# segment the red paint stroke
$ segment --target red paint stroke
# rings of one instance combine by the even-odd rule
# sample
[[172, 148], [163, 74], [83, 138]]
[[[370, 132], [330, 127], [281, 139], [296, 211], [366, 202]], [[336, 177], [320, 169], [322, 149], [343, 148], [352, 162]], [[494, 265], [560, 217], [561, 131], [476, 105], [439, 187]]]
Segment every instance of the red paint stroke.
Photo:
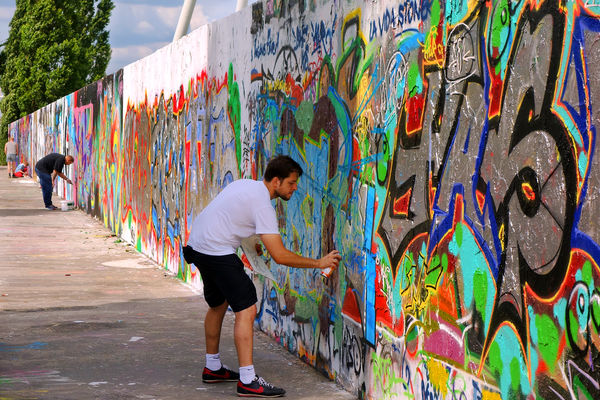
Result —
[[286, 77], [286, 82], [288, 89], [288, 94], [291, 98], [291, 102], [295, 107], [299, 107], [301, 101], [303, 100], [304, 94], [303, 88], [297, 84], [289, 72]]
[[483, 213], [485, 202], [485, 194], [478, 190], [475, 191], [477, 192], [475, 192], [477, 204], [481, 213]]
[[379, 264], [376, 269], [375, 290], [375, 319], [380, 325], [388, 328], [398, 337], [404, 336], [404, 315], [400, 310], [400, 315], [396, 317], [392, 316], [391, 310], [388, 305], [387, 298], [384, 293], [383, 290], [381, 271], [381, 267]]
[[424, 112], [424, 108], [425, 98], [422, 93], [420, 93], [410, 97], [407, 101], [406, 106], [406, 132], [409, 136], [413, 134], [422, 129], [422, 123]]
[[462, 195], [461, 194], [457, 194], [455, 198], [455, 205], [453, 217], [453, 228], [455, 228], [457, 224], [462, 223], [460, 222], [464, 220], [464, 199]]
[[433, 210], [433, 206], [437, 190], [434, 184], [433, 183], [432, 173], [430, 170], [429, 175], [428, 181], [429, 187], [429, 215], [431, 219], [433, 216], [434, 211]]
[[500, 108], [501, 96], [503, 86], [503, 82], [499, 74], [496, 74], [492, 72], [491, 75], [490, 96], [489, 94], [490, 101], [489, 114], [488, 113], [489, 118], [499, 115]]
[[[371, 253], [376, 254], [377, 254], [378, 250], [378, 247], [375, 240], [376, 237], [379, 237], [379, 235], [371, 235], [373, 236], [371, 242]], [[378, 208], [378, 198], [375, 194], [374, 206], [373, 204], [374, 217], [376, 217], [377, 212]]]
[[[190, 170], [189, 166], [190, 164], [191, 142], [186, 140], [185, 145], [185, 184], [184, 206], [184, 210], [188, 211], [188, 204], [189, 182], [189, 174]], [[184, 244], [187, 244], [188, 236], [190, 229], [188, 229], [188, 218], [184, 218], [185, 229], [184, 230]]]
[[404, 194], [397, 198], [393, 202], [393, 211], [394, 215], [399, 216], [407, 217], [408, 215], [411, 197], [412, 197], [412, 186]]
[[522, 183], [521, 188], [522, 186], [522, 191], [529, 201], [534, 201], [536, 197], [535, 195], [535, 192], [529, 183]]
[[361, 324], [361, 315], [360, 310], [356, 296], [355, 292], [351, 288], [347, 288], [344, 298], [342, 310], [342, 314], [350, 318], [359, 324]]

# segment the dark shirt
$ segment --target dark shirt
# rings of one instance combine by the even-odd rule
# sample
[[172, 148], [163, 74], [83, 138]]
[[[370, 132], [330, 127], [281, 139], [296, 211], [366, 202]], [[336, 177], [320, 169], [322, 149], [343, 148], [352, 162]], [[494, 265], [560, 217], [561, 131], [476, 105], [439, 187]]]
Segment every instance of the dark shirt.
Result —
[[60, 173], [64, 167], [65, 161], [65, 156], [61, 154], [57, 153], [51, 153], [39, 160], [36, 164], [35, 169], [48, 174], [52, 174], [54, 170]]

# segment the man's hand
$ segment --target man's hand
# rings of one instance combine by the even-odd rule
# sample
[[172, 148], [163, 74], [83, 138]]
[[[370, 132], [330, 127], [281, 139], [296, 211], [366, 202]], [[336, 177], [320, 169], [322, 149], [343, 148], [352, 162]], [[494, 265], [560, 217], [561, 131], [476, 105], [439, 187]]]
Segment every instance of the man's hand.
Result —
[[74, 183], [70, 180], [72, 179], [67, 178], [66, 181], [67, 183], [72, 184]]
[[260, 234], [261, 241], [272, 258], [276, 263], [297, 268], [317, 268], [321, 269], [332, 268], [336, 268], [341, 258], [338, 251], [334, 251], [319, 259], [307, 258], [294, 253], [286, 249], [279, 234]]
[[337, 250], [334, 250], [318, 260], [318, 268], [322, 269], [331, 268], [337, 268], [338, 265], [340, 260], [341, 260], [341, 256]]

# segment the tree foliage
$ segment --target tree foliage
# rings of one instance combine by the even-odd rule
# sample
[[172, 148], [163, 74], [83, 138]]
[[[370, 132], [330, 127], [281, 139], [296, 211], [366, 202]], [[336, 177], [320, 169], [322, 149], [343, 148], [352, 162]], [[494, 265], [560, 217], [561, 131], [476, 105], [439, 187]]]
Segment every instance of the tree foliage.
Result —
[[111, 51], [107, 27], [114, 4], [111, 0], [16, 0], [16, 9], [10, 24], [9, 36], [0, 54], [0, 86], [5, 96], [0, 105], [2, 116], [0, 120], [0, 147], [6, 141], [8, 124], [78, 89], [103, 77], [110, 59]]

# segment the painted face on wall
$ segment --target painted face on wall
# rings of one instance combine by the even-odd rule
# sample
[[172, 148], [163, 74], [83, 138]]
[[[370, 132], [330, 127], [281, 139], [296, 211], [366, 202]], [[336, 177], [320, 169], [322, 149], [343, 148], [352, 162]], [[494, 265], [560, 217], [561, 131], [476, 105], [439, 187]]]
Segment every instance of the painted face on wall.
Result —
[[297, 189], [298, 173], [292, 172], [289, 176], [282, 180], [276, 177], [272, 179], [276, 179], [275, 194], [280, 198], [286, 201], [290, 199], [292, 195]]

